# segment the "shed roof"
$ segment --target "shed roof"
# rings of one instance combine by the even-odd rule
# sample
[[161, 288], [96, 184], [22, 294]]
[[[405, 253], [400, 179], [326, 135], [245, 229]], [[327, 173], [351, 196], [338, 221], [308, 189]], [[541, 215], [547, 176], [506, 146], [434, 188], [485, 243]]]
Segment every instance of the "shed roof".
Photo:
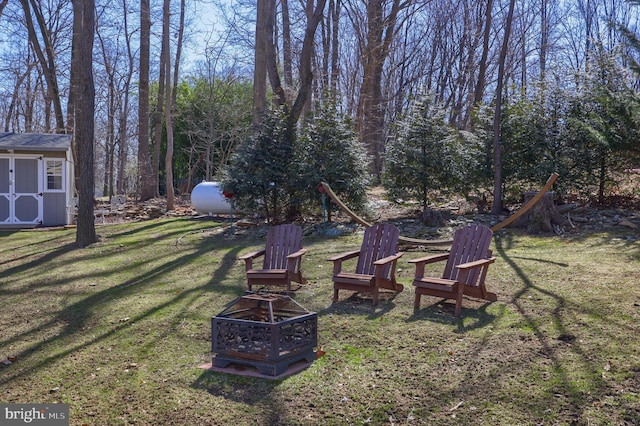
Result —
[[22, 151], [64, 151], [68, 150], [71, 144], [72, 135], [56, 134], [28, 133], [0, 133], [0, 149]]

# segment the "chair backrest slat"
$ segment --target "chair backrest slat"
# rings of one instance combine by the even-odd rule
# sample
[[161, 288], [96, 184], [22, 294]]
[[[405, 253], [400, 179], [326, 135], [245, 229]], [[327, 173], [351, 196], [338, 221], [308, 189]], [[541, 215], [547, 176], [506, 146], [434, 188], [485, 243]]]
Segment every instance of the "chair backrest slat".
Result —
[[[458, 269], [454, 266], [465, 263], [487, 258], [491, 256], [490, 246], [493, 234], [490, 228], [483, 225], [470, 225], [457, 230], [455, 234], [449, 256], [442, 278], [458, 280]], [[474, 268], [467, 278], [465, 284], [471, 286], [476, 286], [480, 271], [478, 268]]]
[[263, 269], [286, 269], [287, 265], [287, 256], [294, 253], [302, 248], [302, 230], [299, 226], [291, 224], [285, 224], [271, 227], [268, 232], [264, 258]]
[[[398, 228], [390, 224], [377, 224], [365, 229], [364, 235], [356, 269], [356, 273], [361, 274], [373, 275], [375, 268], [373, 264], [376, 261], [385, 257], [398, 253], [397, 247], [399, 236], [399, 232]], [[391, 268], [390, 264], [385, 267], [384, 274], [387, 278]]]

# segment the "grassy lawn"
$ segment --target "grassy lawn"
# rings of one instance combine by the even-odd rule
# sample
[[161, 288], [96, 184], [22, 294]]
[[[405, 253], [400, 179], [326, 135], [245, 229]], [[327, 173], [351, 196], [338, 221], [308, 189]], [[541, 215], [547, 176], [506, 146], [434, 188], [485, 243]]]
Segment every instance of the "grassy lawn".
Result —
[[453, 317], [453, 304], [425, 296], [420, 311], [413, 312], [412, 267], [405, 261], [425, 253], [407, 252], [400, 263], [399, 279], [406, 291], [394, 297], [384, 295], [375, 309], [368, 298], [341, 293], [341, 301], [333, 305], [330, 256], [360, 246], [360, 234], [336, 238], [304, 237], [303, 270], [310, 283], [296, 290], [295, 298], [303, 307], [318, 313], [319, 345], [326, 354], [298, 374], [276, 381], [209, 372], [198, 367], [211, 360], [211, 318], [245, 291], [244, 266], [236, 259], [242, 254], [262, 247], [264, 240], [255, 235], [228, 237], [221, 224], [180, 218], [99, 227], [101, 242], [83, 250], [74, 248], [75, 230], [0, 232], [0, 359], [14, 360], [10, 365], [0, 364], [0, 403], [70, 403], [71, 425], [338, 425], [347, 424], [612, 425], [640, 425], [640, 243], [637, 230], [614, 229], [607, 233], [560, 237], [534, 237], [499, 231], [491, 246], [498, 259], [489, 271], [488, 288], [497, 293], [500, 301], [488, 304], [466, 299], [460, 320]]

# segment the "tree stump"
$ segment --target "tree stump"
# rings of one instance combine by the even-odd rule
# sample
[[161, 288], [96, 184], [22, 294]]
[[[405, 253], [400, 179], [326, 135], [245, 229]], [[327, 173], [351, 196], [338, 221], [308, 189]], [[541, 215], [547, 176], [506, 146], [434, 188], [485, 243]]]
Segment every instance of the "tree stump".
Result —
[[443, 226], [445, 222], [450, 216], [450, 212], [445, 210], [439, 209], [426, 208], [423, 211], [420, 218], [423, 224], [426, 226], [436, 227]]
[[[553, 192], [547, 192], [534, 206], [521, 217], [513, 223], [513, 227], [525, 229], [528, 234], [552, 233], [555, 232], [554, 225], [558, 226], [562, 226], [566, 225], [567, 221], [558, 210], [554, 202], [554, 196]], [[524, 199], [524, 205], [538, 193], [534, 191], [523, 193]]]

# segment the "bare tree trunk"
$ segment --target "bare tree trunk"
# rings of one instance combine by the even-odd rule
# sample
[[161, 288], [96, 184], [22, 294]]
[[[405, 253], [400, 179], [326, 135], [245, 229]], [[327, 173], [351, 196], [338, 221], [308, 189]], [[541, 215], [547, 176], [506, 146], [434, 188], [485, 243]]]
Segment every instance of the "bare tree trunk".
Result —
[[113, 72], [111, 72], [109, 76], [108, 114], [107, 135], [105, 142], [105, 186], [104, 194], [110, 197], [113, 195], [114, 165], [115, 141], [116, 98], [118, 97], [116, 90]]
[[[103, 195], [109, 197], [113, 195], [112, 184], [111, 184], [113, 177], [113, 155], [114, 151], [113, 147], [115, 142], [112, 134], [108, 134], [105, 139], [104, 154], [105, 157], [103, 175], [103, 185], [102, 189]], [[111, 130], [107, 130], [107, 132], [112, 132], [113, 130], [112, 128]]]
[[474, 27], [474, 23], [471, 16], [471, 6], [468, 2], [464, 2], [463, 36], [461, 42], [462, 54], [459, 60], [459, 68], [458, 75], [456, 79], [455, 90], [453, 94], [453, 103], [451, 115], [449, 121], [450, 125], [459, 128], [463, 128], [467, 127], [467, 118], [471, 115], [466, 113], [473, 108], [473, 101], [468, 104], [470, 90], [468, 88], [473, 85], [472, 81], [474, 72], [476, 56], [475, 55], [480, 39], [480, 33], [479, 29]]
[[94, 138], [94, 113], [95, 93], [92, 66], [92, 55], [94, 36], [95, 7], [93, 0], [73, 0], [74, 20], [74, 29], [80, 27], [83, 31], [74, 33], [73, 40], [73, 49], [77, 52], [75, 56], [77, 60], [73, 63], [76, 89], [74, 91], [77, 95], [75, 110], [76, 135], [79, 161], [76, 165], [80, 170], [79, 175], [80, 177], [76, 242], [81, 248], [93, 243], [97, 240], [95, 229], [93, 204], [94, 182], [93, 154]]
[[255, 48], [254, 81], [253, 88], [253, 113], [252, 124], [254, 127], [260, 124], [263, 118], [265, 111], [267, 102], [266, 98], [267, 80], [267, 36], [269, 15], [271, 15], [274, 0], [257, 0], [257, 14], [255, 38]]
[[275, 0], [269, 0], [271, 3], [265, 27], [266, 32], [265, 36], [266, 44], [266, 62], [267, 74], [272, 90], [275, 95], [275, 101], [279, 105], [288, 107], [286, 94], [282, 86], [279, 71], [277, 52], [274, 36], [276, 25], [275, 19], [276, 17], [276, 7]]
[[7, 109], [4, 131], [9, 132], [11, 120], [20, 94], [20, 88], [26, 79], [30, 74], [34, 67], [34, 64], [29, 64], [26, 71], [17, 77], [10, 103]]
[[[205, 156], [199, 153], [192, 146], [189, 153], [189, 168], [188, 172], [187, 183], [184, 191], [191, 193], [193, 186], [192, 184], [196, 176], [196, 171], [200, 166]], [[209, 181], [209, 177], [207, 177], [206, 180]]]
[[384, 63], [389, 53], [389, 47], [394, 38], [398, 15], [401, 9], [406, 8], [409, 4], [398, 0], [393, 0], [388, 16], [383, 16], [384, 9], [382, 0], [369, 0], [366, 5], [367, 23], [367, 30], [366, 39], [358, 41], [362, 46], [363, 76], [357, 117], [358, 129], [362, 139], [366, 146], [373, 161], [372, 172], [379, 182], [382, 171], [382, 153], [384, 146], [384, 107], [382, 97], [382, 79]]
[[164, 99], [165, 90], [170, 91], [170, 88], [165, 87], [167, 69], [166, 64], [169, 60], [168, 57], [171, 53], [166, 51], [164, 41], [161, 48], [159, 67], [158, 90], [157, 96], [156, 109], [153, 115], [153, 124], [154, 138], [152, 160], [152, 172], [154, 183], [154, 195], [159, 197], [160, 160], [160, 156], [162, 140], [162, 119], [165, 100]]
[[[341, 0], [332, 0], [331, 1], [329, 11], [333, 25], [332, 24], [331, 49], [332, 47], [331, 56], [331, 72], [330, 89], [332, 94], [336, 94], [338, 87], [338, 81], [340, 73], [339, 54], [339, 22], [341, 7]], [[333, 8], [331, 5], [335, 1]]]
[[174, 204], [173, 171], [173, 166], [172, 166], [174, 145], [172, 121], [171, 116], [172, 109], [171, 82], [171, 65], [170, 42], [170, 0], [164, 0], [163, 15], [163, 43], [165, 75], [166, 80], [165, 85], [165, 127], [167, 135], [167, 143], [165, 159], [166, 185], [167, 198], [166, 205], [166, 211], [174, 210]]
[[[39, 5], [35, 0], [20, 0], [24, 12], [30, 43], [37, 57], [42, 69], [47, 85], [47, 97], [53, 103], [56, 122], [56, 133], [64, 133], [66, 130], [62, 109], [57, 77], [55, 58], [55, 53], [52, 45], [51, 36], [47, 28], [46, 23]], [[44, 53], [40, 44], [32, 17], [32, 11], [36, 18], [44, 45]]]
[[[52, 96], [48, 84], [43, 84], [41, 88], [44, 88], [42, 95], [44, 102], [44, 123], [45, 133], [49, 133], [51, 130], [51, 122]], [[31, 111], [33, 114], [33, 109]], [[33, 120], [31, 122], [33, 125]]]
[[494, 200], [492, 210], [492, 214], [499, 214], [503, 211], [502, 192], [503, 177], [502, 174], [502, 152], [501, 129], [502, 103], [502, 95], [506, 60], [515, 4], [515, 0], [510, 0], [506, 24], [504, 32], [504, 37], [499, 59], [498, 79], [497, 83], [495, 109], [493, 129], [494, 133], [493, 138], [493, 147], [494, 151], [493, 155], [494, 175]]
[[[77, 140], [75, 132], [75, 121], [76, 107], [75, 107], [78, 97], [77, 91], [78, 89], [78, 85], [74, 84], [77, 78], [75, 74], [77, 68], [72, 65], [70, 70], [70, 74], [69, 78], [70, 82], [69, 93], [67, 105], [67, 133], [72, 134], [71, 149], [74, 164], [78, 164], [79, 162], [77, 146]], [[79, 173], [79, 167], [74, 167], [74, 196], [79, 192], [79, 182], [80, 178]], [[73, 34], [78, 34], [82, 33], [82, 24], [80, 20], [76, 20], [74, 15], [73, 26]], [[71, 65], [77, 62], [78, 49], [72, 47], [71, 56]]]
[[548, 0], [541, 0], [540, 21], [540, 33], [541, 31], [540, 40], [540, 56], [539, 60], [540, 70], [540, 81], [544, 84], [546, 77], [546, 61], [549, 39], [549, 23], [547, 15], [548, 13]]
[[97, 31], [97, 36], [105, 69], [107, 90], [106, 97], [106, 112], [107, 116], [106, 127], [106, 133], [104, 142], [104, 146], [103, 195], [110, 197], [114, 194], [114, 189], [113, 185], [114, 177], [114, 159], [116, 139], [115, 133], [116, 109], [117, 98], [119, 97], [116, 86], [116, 66], [112, 63], [107, 51], [108, 49], [99, 31]]
[[[312, 15], [308, 19], [300, 57], [300, 87], [296, 98], [291, 109], [289, 120], [291, 124], [297, 123], [301, 115], [308, 98], [311, 97], [312, 84], [313, 80], [312, 66], [312, 62], [314, 50], [314, 40], [315, 32], [319, 23], [322, 18], [326, 0], [318, 0]], [[308, 0], [311, 2], [314, 0]]]
[[[76, 97], [74, 94], [74, 87], [71, 83], [69, 89], [69, 94], [67, 104], [67, 115], [66, 132], [73, 135], [75, 127], [74, 117], [75, 113], [75, 107], [74, 105]], [[77, 162], [75, 142], [75, 137], [72, 140], [72, 150], [75, 164]], [[70, 82], [74, 81], [74, 67], [71, 65], [69, 79]], [[76, 54], [72, 47], [71, 58], [72, 65], [76, 60], [75, 56]], [[74, 34], [77, 30], [74, 28]], [[76, 25], [75, 21], [73, 25]]]
[[317, 68], [321, 69], [321, 75], [319, 79], [321, 82], [322, 91], [329, 93], [330, 90], [329, 85], [329, 79], [330, 73], [329, 69], [330, 65], [331, 45], [332, 37], [332, 24], [331, 15], [333, 7], [333, 0], [329, 0], [327, 16], [324, 20], [321, 21], [320, 29], [321, 37], [321, 49], [322, 53], [321, 58], [321, 65]]
[[[315, 56], [315, 43], [311, 43], [310, 48], [309, 68], [309, 72], [311, 75], [309, 82], [308, 92], [306, 96], [306, 101], [303, 103], [301, 113], [300, 111], [300, 116], [306, 116], [312, 108], [312, 95], [314, 92], [314, 81], [312, 73], [313, 68], [313, 64]], [[307, 3], [305, 13], [306, 11], [307, 22], [312, 22], [314, 18], [314, 0], [308, 0]], [[316, 29], [314, 29], [314, 34], [317, 28], [317, 27], [322, 20], [323, 16], [321, 16], [316, 25]], [[315, 84], [316, 88], [319, 79], [316, 79]], [[302, 71], [302, 65], [301, 67], [301, 73]], [[304, 126], [304, 120], [303, 123]]]
[[594, 36], [594, 25], [596, 24], [597, 16], [596, 7], [592, 0], [579, 0], [577, 3], [578, 8], [584, 18], [585, 28], [585, 35], [584, 39], [585, 43], [585, 70], [588, 71], [590, 67], [590, 59], [592, 55], [592, 43]]
[[[474, 76], [479, 65], [476, 62], [476, 52], [481, 43], [484, 44], [484, 38], [482, 34], [484, 27], [484, 22], [477, 20], [474, 25], [472, 42], [465, 69], [466, 71], [466, 76], [464, 90], [460, 95], [465, 97], [464, 106], [465, 110], [463, 115], [458, 123], [458, 128], [463, 129], [470, 129], [472, 126], [472, 115], [477, 105], [475, 99], [475, 87]], [[477, 15], [481, 16], [484, 9], [482, 4], [476, 4], [477, 10]]]
[[133, 67], [134, 61], [131, 45], [131, 41], [128, 28], [127, 12], [128, 8], [127, 0], [123, 0], [123, 11], [125, 11], [123, 19], [124, 31], [126, 43], [128, 66], [128, 70], [124, 87], [124, 97], [120, 111], [118, 144], [119, 148], [118, 153], [118, 158], [116, 190], [118, 194], [126, 194], [126, 182], [125, 169], [128, 153], [128, 149], [127, 120], [129, 116], [129, 94], [132, 76], [134, 71]]
[[599, 170], [598, 199], [599, 204], [604, 202], [604, 197], [606, 181], [607, 173], [607, 153], [601, 150]]
[[[170, 0], [165, 0], [165, 8], [164, 12], [166, 36], [163, 40], [165, 46], [167, 62], [166, 65], [166, 86], [165, 125], [167, 136], [167, 149], [165, 157], [165, 161], [167, 194], [167, 211], [174, 209], [175, 199], [175, 192], [173, 182], [174, 131], [172, 117], [175, 107], [178, 87], [180, 59], [181, 55], [185, 21], [185, 0], [181, 0], [180, 5], [180, 13], [178, 33], [176, 48], [176, 55], [173, 72], [173, 89], [171, 83], [170, 28]], [[189, 180], [187, 187], [191, 184]]]
[[180, 15], [179, 20], [178, 35], [176, 45], [176, 52], [173, 70], [173, 80], [172, 103], [172, 108], [175, 109], [178, 88], [179, 80], [180, 62], [183, 43], [185, 22], [185, 12], [186, 0], [180, 0]]
[[150, 14], [150, 0], [141, 0], [140, 5], [140, 66], [138, 118], [138, 171], [140, 179], [140, 200], [144, 201], [153, 197], [155, 192], [153, 185], [154, 181], [151, 167], [149, 131], [149, 69], [150, 47], [150, 29], [151, 25]]
[[[527, 58], [529, 54], [528, 50], [529, 48], [525, 40], [524, 34], [520, 33], [519, 36], [519, 41], [515, 44], [519, 44], [520, 56], [520, 80], [519, 85], [522, 89], [522, 93], [526, 95], [528, 87], [527, 80], [528, 82], [528, 75]], [[522, 13], [519, 17], [520, 23], [520, 27], [523, 27], [527, 25], [526, 18]], [[515, 70], [513, 70], [515, 74]]]
[[487, 0], [483, 40], [483, 50], [479, 65], [478, 77], [475, 89], [474, 102], [474, 108], [481, 104], [486, 83], [486, 74], [488, 57], [490, 46], [490, 36], [492, 19], [493, 9], [493, 0]]
[[293, 85], [292, 58], [291, 33], [288, 0], [281, 0], [282, 16], [282, 21], [283, 29], [282, 27], [283, 47], [283, 69], [284, 83], [286, 88], [291, 88]]
[[[42, 73], [39, 73], [36, 79], [35, 83], [35, 87], [32, 86], [30, 79], [27, 79], [27, 86], [26, 90], [27, 94], [25, 102], [24, 121], [24, 128], [25, 132], [29, 133], [33, 131], [35, 102], [36, 97], [36, 93], [39, 91], [41, 86], [44, 87], [43, 92], [47, 91], [46, 90], [46, 83], [42, 82]], [[45, 120], [48, 124], [48, 116], [45, 111]], [[42, 97], [46, 99], [45, 95]], [[47, 109], [45, 105], [45, 110]]]
[[[256, 36], [256, 56], [258, 52], [259, 44], [264, 38], [266, 56], [265, 61], [272, 90], [279, 105], [285, 106], [288, 110], [288, 124], [290, 131], [300, 118], [308, 100], [311, 96], [313, 79], [312, 64], [314, 50], [313, 48], [315, 32], [322, 17], [326, 0], [319, 0], [312, 12], [307, 13], [308, 18], [300, 56], [299, 89], [293, 105], [288, 105], [286, 94], [281, 84], [277, 63], [276, 50], [273, 37], [274, 27], [275, 0], [265, 0], [273, 9], [268, 8], [263, 12], [268, 14], [263, 26], [259, 28], [266, 33]], [[254, 87], [254, 109], [256, 104]], [[308, 0], [312, 4], [314, 0]], [[257, 13], [260, 14], [260, 8]]]

